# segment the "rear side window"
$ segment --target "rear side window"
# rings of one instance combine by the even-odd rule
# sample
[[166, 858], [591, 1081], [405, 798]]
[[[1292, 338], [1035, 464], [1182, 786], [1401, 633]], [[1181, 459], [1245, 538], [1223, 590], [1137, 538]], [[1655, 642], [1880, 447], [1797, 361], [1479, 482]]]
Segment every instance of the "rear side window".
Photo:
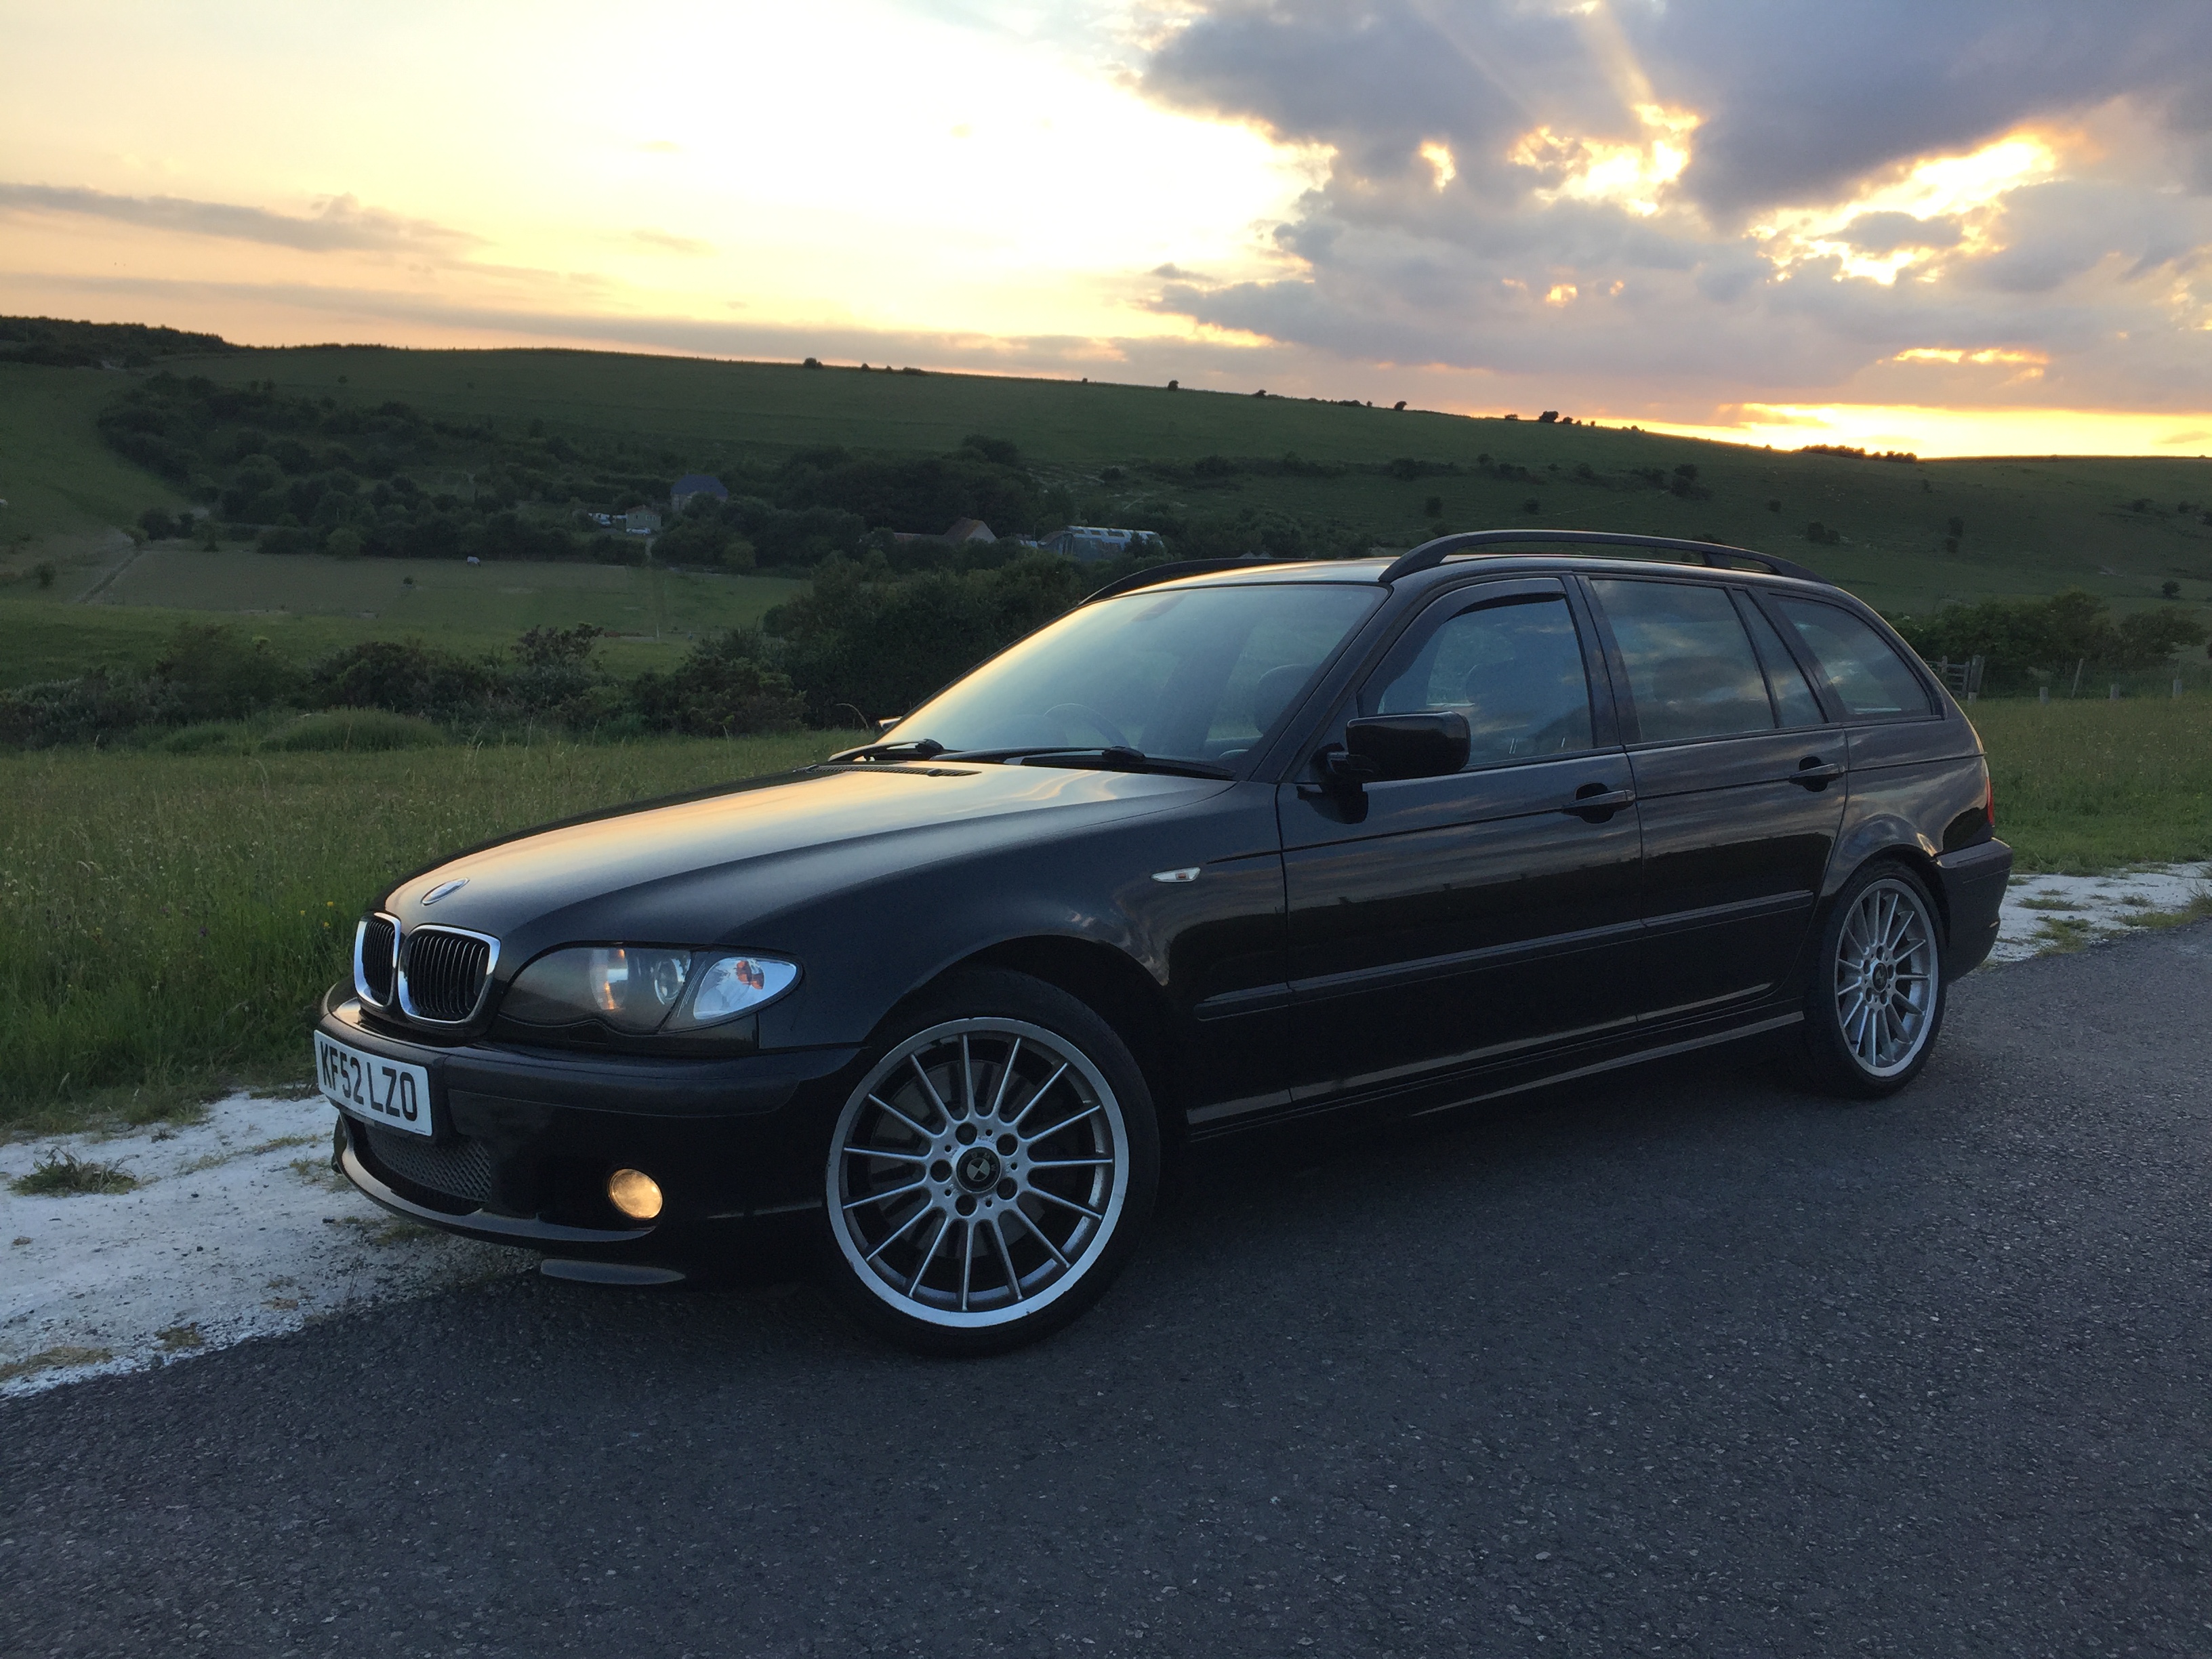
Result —
[[1838, 607], [1814, 601], [1781, 598], [1777, 605], [1820, 667], [1847, 714], [1855, 717], [1923, 716], [1932, 712], [1925, 689], [1895, 651], [1864, 620]]
[[1471, 732], [1469, 769], [1589, 749], [1593, 737], [1587, 678], [1575, 625], [1563, 594], [1522, 596], [1475, 605], [1449, 617], [1398, 654], [1363, 701], [1363, 713], [1391, 714], [1450, 709], [1465, 714]]
[[1642, 740], [1682, 741], [1775, 729], [1776, 721], [1765, 676], [1729, 594], [1717, 586], [1634, 580], [1598, 579], [1591, 583], [1603, 605], [1625, 663]]
[[1783, 726], [1796, 727], [1821, 724], [1824, 718], [1819, 704], [1801, 669], [1792, 659], [1774, 626], [1753, 605], [1747, 607], [1745, 616], [1766, 668]]

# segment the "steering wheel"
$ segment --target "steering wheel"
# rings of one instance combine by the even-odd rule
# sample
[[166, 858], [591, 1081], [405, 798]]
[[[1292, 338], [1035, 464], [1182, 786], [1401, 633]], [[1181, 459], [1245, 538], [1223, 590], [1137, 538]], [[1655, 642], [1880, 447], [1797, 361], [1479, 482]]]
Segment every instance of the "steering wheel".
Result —
[[1117, 726], [1088, 704], [1073, 702], [1065, 702], [1048, 708], [1045, 712], [1046, 719], [1066, 724], [1076, 723], [1085, 725], [1106, 738], [1105, 746], [1127, 748], [1135, 747]]

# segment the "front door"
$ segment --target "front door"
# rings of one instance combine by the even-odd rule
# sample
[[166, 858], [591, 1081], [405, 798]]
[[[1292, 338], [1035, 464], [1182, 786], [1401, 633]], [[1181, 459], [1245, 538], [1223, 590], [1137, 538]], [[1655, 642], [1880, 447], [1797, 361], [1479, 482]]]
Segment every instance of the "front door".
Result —
[[1590, 580], [1628, 692], [1623, 713], [1644, 834], [1643, 915], [1647, 930], [1639, 1010], [1647, 1021], [1692, 1017], [1755, 1001], [1785, 983], [1812, 919], [1844, 806], [1847, 754], [1842, 731], [1825, 723], [1817, 700], [1771, 624], [1747, 598], [1717, 582], [1603, 577]]
[[1613, 733], [1609, 697], [1590, 694], [1605, 671], [1581, 596], [1556, 578], [1480, 582], [1445, 593], [1426, 609], [1355, 696], [1360, 715], [1453, 708], [1466, 715], [1473, 738], [1467, 769], [1450, 776], [1373, 783], [1354, 796], [1297, 781], [1280, 788], [1293, 1002], [1292, 1099], [1304, 1102], [1433, 1083], [1634, 1017], [1622, 972], [1633, 951], [1639, 840], [1627, 760]]

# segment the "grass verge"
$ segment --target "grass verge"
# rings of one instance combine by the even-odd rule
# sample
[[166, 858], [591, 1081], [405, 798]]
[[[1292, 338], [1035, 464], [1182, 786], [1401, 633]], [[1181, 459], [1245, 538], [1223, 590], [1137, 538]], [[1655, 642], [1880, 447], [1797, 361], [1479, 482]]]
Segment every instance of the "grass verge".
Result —
[[0, 757], [0, 934], [12, 947], [0, 957], [0, 1134], [31, 1134], [179, 1115], [225, 1087], [305, 1081], [309, 1068], [306, 1035], [321, 993], [342, 975], [355, 920], [379, 887], [400, 872], [501, 833], [593, 809], [798, 766], [857, 739], [851, 734], [811, 732], [775, 738], [347, 752], [174, 755], [74, 750]]
[[24, 1195], [54, 1196], [122, 1194], [136, 1189], [140, 1181], [118, 1164], [82, 1160], [68, 1152], [56, 1149], [40, 1159], [30, 1171], [9, 1182], [12, 1192]]
[[1989, 754], [1996, 790], [1999, 833], [2014, 846], [2021, 872], [2091, 875], [2131, 865], [2172, 863], [2212, 858], [2212, 697], [2191, 693], [2181, 697], [1981, 702], [1969, 711]]
[[45, 1370], [83, 1366], [105, 1363], [115, 1358], [111, 1351], [106, 1349], [65, 1346], [48, 1349], [19, 1361], [0, 1365], [0, 1384]]

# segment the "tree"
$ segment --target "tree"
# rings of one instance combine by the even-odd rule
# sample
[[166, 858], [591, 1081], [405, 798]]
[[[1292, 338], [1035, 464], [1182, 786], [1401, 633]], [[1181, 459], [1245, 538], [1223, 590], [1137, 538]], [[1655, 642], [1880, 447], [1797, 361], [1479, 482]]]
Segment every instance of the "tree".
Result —
[[2161, 597], [2169, 600], [2178, 600], [2181, 595], [2180, 585], [2178, 580], [2169, 579], [2162, 582], [2160, 589]]

